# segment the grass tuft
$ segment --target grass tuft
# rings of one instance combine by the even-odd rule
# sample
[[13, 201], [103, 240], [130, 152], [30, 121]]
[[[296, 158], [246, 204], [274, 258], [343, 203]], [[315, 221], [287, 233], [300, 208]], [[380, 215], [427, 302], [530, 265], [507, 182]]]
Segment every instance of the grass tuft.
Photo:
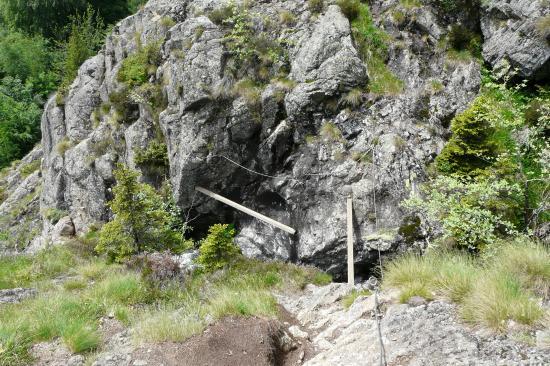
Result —
[[356, 300], [356, 299], [362, 296], [370, 296], [371, 292], [367, 290], [357, 290], [355, 288], [352, 292], [345, 296], [342, 300], [342, 304], [347, 310]]
[[544, 312], [539, 303], [543, 300], [549, 298], [550, 276], [550, 249], [541, 244], [524, 239], [518, 239], [512, 242], [496, 245], [491, 252], [486, 253], [480, 258], [473, 258], [463, 253], [449, 252], [440, 253], [432, 252], [424, 256], [408, 255], [400, 257], [385, 266], [384, 285], [401, 289], [400, 301], [405, 303], [413, 296], [420, 296], [431, 300], [435, 295], [449, 299], [459, 304], [460, 313], [466, 321], [501, 331], [506, 329], [509, 320], [528, 325], [537, 324], [544, 316]]

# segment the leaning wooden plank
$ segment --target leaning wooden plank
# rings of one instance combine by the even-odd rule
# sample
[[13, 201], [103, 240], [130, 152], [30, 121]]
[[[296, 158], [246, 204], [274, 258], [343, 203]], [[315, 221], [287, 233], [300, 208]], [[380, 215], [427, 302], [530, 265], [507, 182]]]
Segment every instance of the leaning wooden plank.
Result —
[[226, 198], [199, 186], [195, 186], [195, 190], [215, 199], [239, 210], [258, 219], [278, 228], [291, 234], [295, 234], [296, 230], [292, 228], [261, 214], [239, 204]]

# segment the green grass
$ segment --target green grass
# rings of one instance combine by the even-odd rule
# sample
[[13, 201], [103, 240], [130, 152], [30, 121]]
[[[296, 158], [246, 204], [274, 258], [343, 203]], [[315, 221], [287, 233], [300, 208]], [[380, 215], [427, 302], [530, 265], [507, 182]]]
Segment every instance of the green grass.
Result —
[[360, 4], [359, 10], [357, 16], [352, 22], [352, 30], [360, 55], [367, 65], [370, 78], [368, 88], [373, 93], [383, 95], [394, 95], [398, 94], [403, 90], [404, 84], [388, 67], [385, 63], [388, 50], [388, 43], [392, 40], [389, 35], [375, 26], [369, 8], [367, 4]]
[[450, 252], [443, 253], [431, 252], [423, 256], [411, 255], [402, 256], [387, 264], [384, 271], [384, 286], [401, 289], [400, 301], [406, 303], [412, 296], [420, 296], [429, 299], [441, 297], [451, 300], [459, 305], [461, 315], [466, 321], [498, 330], [504, 330], [509, 319], [525, 325], [535, 325], [544, 318], [544, 312], [537, 299], [548, 299], [550, 295], [550, 248], [523, 238], [494, 246], [491, 252], [487, 252], [480, 258], [473, 258], [465, 254]]
[[342, 305], [347, 309], [353, 304], [358, 297], [365, 296], [370, 296], [371, 292], [367, 290], [359, 290], [359, 291], [354, 289], [354, 290], [347, 295], [342, 299]]
[[17, 256], [0, 258], [0, 289], [29, 286], [31, 283], [52, 278], [62, 273], [66, 272], [76, 264], [77, 260], [74, 254], [68, 248], [57, 246], [50, 249], [41, 251], [37, 255], [33, 256], [21, 255]]
[[[106, 264], [103, 259], [86, 255], [74, 244], [50, 248], [34, 256], [21, 256], [0, 259], [0, 283], [4, 288], [30, 286], [39, 288], [39, 295], [17, 304], [0, 305], [0, 365], [24, 365], [32, 363], [28, 350], [35, 343], [60, 338], [72, 352], [89, 354], [101, 347], [102, 341], [99, 330], [99, 319], [109, 313], [133, 330], [137, 342], [182, 341], [204, 329], [210, 321], [229, 316], [259, 316], [273, 318], [278, 317], [278, 307], [271, 291], [298, 291], [310, 282], [319, 285], [330, 283], [331, 277], [315, 269], [277, 262], [264, 262], [253, 260], [239, 259], [230, 267], [214, 273], [198, 273], [182, 281], [167, 282], [165, 286], [159, 287], [147, 282], [141, 274], [116, 264]], [[50, 281], [62, 274], [71, 277], [61, 285], [57, 285]]]

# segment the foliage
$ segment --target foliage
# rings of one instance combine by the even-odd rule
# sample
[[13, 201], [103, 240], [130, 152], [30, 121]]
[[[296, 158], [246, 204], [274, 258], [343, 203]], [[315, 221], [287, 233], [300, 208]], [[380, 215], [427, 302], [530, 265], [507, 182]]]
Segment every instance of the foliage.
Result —
[[119, 164], [114, 173], [117, 183], [113, 189], [114, 199], [108, 203], [114, 214], [114, 219], [103, 226], [100, 233], [99, 242], [96, 249], [99, 253], [106, 253], [110, 260], [120, 262], [134, 254], [150, 250], [181, 250], [184, 243], [183, 236], [183, 231], [176, 213], [169, 211], [169, 203], [163, 201], [160, 195], [149, 185], [138, 182], [138, 173]]
[[136, 8], [136, 3], [143, 2], [139, 0], [114, 0], [110, 1], [104, 0], [35, 0], [31, 1], [13, 0], [5, 0], [0, 6], [3, 18], [6, 23], [29, 34], [38, 34], [48, 38], [62, 40], [65, 35], [62, 30], [64, 26], [73, 15], [85, 13], [87, 8], [91, 8], [95, 11], [108, 23], [112, 23], [126, 16]]
[[162, 169], [166, 169], [169, 165], [167, 150], [167, 147], [165, 143], [154, 140], [149, 143], [146, 149], [142, 150], [136, 150], [135, 153], [134, 161], [137, 165], [159, 167]]
[[452, 13], [465, 10], [468, 11], [474, 10], [480, 5], [480, 0], [424, 0], [433, 4], [438, 7], [445, 12]]
[[235, 245], [234, 240], [235, 230], [232, 226], [225, 224], [217, 224], [210, 227], [208, 236], [202, 241], [199, 249], [200, 253], [197, 262], [201, 264], [205, 269], [207, 271], [213, 271], [225, 267], [240, 254], [240, 249]]
[[131, 88], [145, 84], [148, 80], [150, 76], [154, 75], [161, 60], [160, 51], [160, 42], [154, 42], [144, 46], [138, 44], [138, 50], [133, 54], [124, 59], [117, 75], [117, 80], [124, 83]]
[[480, 36], [461, 24], [456, 24], [451, 27], [448, 36], [448, 41], [450, 45], [454, 50], [459, 51], [468, 50], [473, 56], [480, 57], [481, 53], [481, 41]]
[[409, 255], [402, 256], [388, 263], [384, 270], [384, 286], [397, 287], [402, 291], [402, 300], [406, 301], [413, 296], [433, 297], [437, 296], [447, 298], [459, 304], [459, 312], [465, 320], [499, 330], [504, 330], [509, 319], [527, 325], [534, 325], [543, 315], [543, 310], [533, 295], [545, 300], [549, 297], [548, 284], [550, 280], [550, 251], [543, 245], [519, 237], [516, 241], [500, 242], [493, 246], [489, 252], [476, 259], [462, 253], [433, 251], [423, 256]]
[[341, 10], [344, 14], [350, 21], [351, 22], [353, 21], [359, 16], [361, 8], [361, 4], [360, 0], [339, 0], [335, 3], [341, 8]]
[[52, 63], [52, 55], [47, 40], [39, 36], [28, 36], [16, 31], [2, 30], [0, 27], [0, 75], [9, 76], [20, 79], [23, 83], [29, 79], [33, 80], [37, 80], [47, 73]]
[[32, 91], [18, 80], [11, 78], [4, 78], [0, 85], [0, 127], [0, 168], [8, 166], [13, 160], [22, 158], [26, 153], [30, 151], [40, 136], [40, 128], [39, 124], [41, 112], [40, 108], [35, 102], [32, 97]]
[[397, 94], [403, 90], [403, 82], [394, 75], [384, 62], [387, 58], [389, 35], [375, 26], [369, 8], [367, 4], [361, 3], [359, 7], [358, 16], [351, 22], [352, 28], [353, 36], [360, 54], [363, 60], [368, 66], [370, 79], [368, 87], [370, 91], [377, 94], [392, 95]]
[[265, 82], [278, 73], [288, 72], [289, 60], [285, 41], [278, 38], [276, 34], [263, 30], [259, 32], [254, 23], [262, 22], [266, 29], [267, 20], [258, 14], [252, 13], [244, 6], [238, 7], [232, 4], [227, 11], [232, 14], [222, 21], [224, 25], [230, 29], [224, 37], [224, 42], [228, 49], [232, 57], [228, 67], [236, 79], [253, 76], [254, 80]]
[[494, 127], [487, 116], [489, 114], [487, 102], [485, 97], [481, 96], [476, 99], [470, 108], [453, 119], [451, 126], [452, 136], [436, 159], [436, 167], [442, 173], [447, 174], [456, 173], [466, 175], [477, 175], [482, 170], [489, 166], [496, 157], [497, 151], [497, 147], [493, 139], [495, 132]]
[[67, 43], [64, 44], [63, 51], [65, 55], [62, 70], [62, 80], [58, 92], [62, 98], [77, 75], [79, 68], [83, 62], [95, 54], [102, 44], [104, 36], [105, 28], [102, 19], [90, 6], [85, 13], [81, 15], [77, 15], [71, 18], [70, 31]]
[[412, 213], [420, 217], [422, 227], [426, 236], [453, 240], [460, 247], [467, 248], [472, 250], [481, 248], [494, 242], [500, 235], [511, 234], [515, 232], [514, 224], [507, 220], [509, 206], [499, 204], [502, 202], [511, 201], [521, 192], [519, 187], [504, 180], [497, 180], [480, 177], [476, 178], [439, 176], [423, 187], [424, 197], [413, 197], [404, 201], [403, 206]]
[[68, 215], [68, 211], [62, 210], [55, 208], [49, 208], [44, 211], [44, 216], [50, 223], [54, 225], [62, 218]]

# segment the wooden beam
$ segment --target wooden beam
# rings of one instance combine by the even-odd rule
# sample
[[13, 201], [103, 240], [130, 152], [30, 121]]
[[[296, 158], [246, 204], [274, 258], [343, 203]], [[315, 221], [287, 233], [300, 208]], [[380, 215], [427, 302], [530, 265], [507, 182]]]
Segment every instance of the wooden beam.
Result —
[[259, 213], [217, 194], [210, 191], [204, 188], [197, 186], [196, 185], [195, 190], [215, 199], [226, 204], [243, 212], [256, 218], [280, 229], [291, 234], [295, 234], [296, 230], [279, 222]]
[[353, 228], [353, 212], [352, 199], [350, 194], [347, 199], [347, 255], [348, 277], [348, 284], [354, 285], [354, 251]]

